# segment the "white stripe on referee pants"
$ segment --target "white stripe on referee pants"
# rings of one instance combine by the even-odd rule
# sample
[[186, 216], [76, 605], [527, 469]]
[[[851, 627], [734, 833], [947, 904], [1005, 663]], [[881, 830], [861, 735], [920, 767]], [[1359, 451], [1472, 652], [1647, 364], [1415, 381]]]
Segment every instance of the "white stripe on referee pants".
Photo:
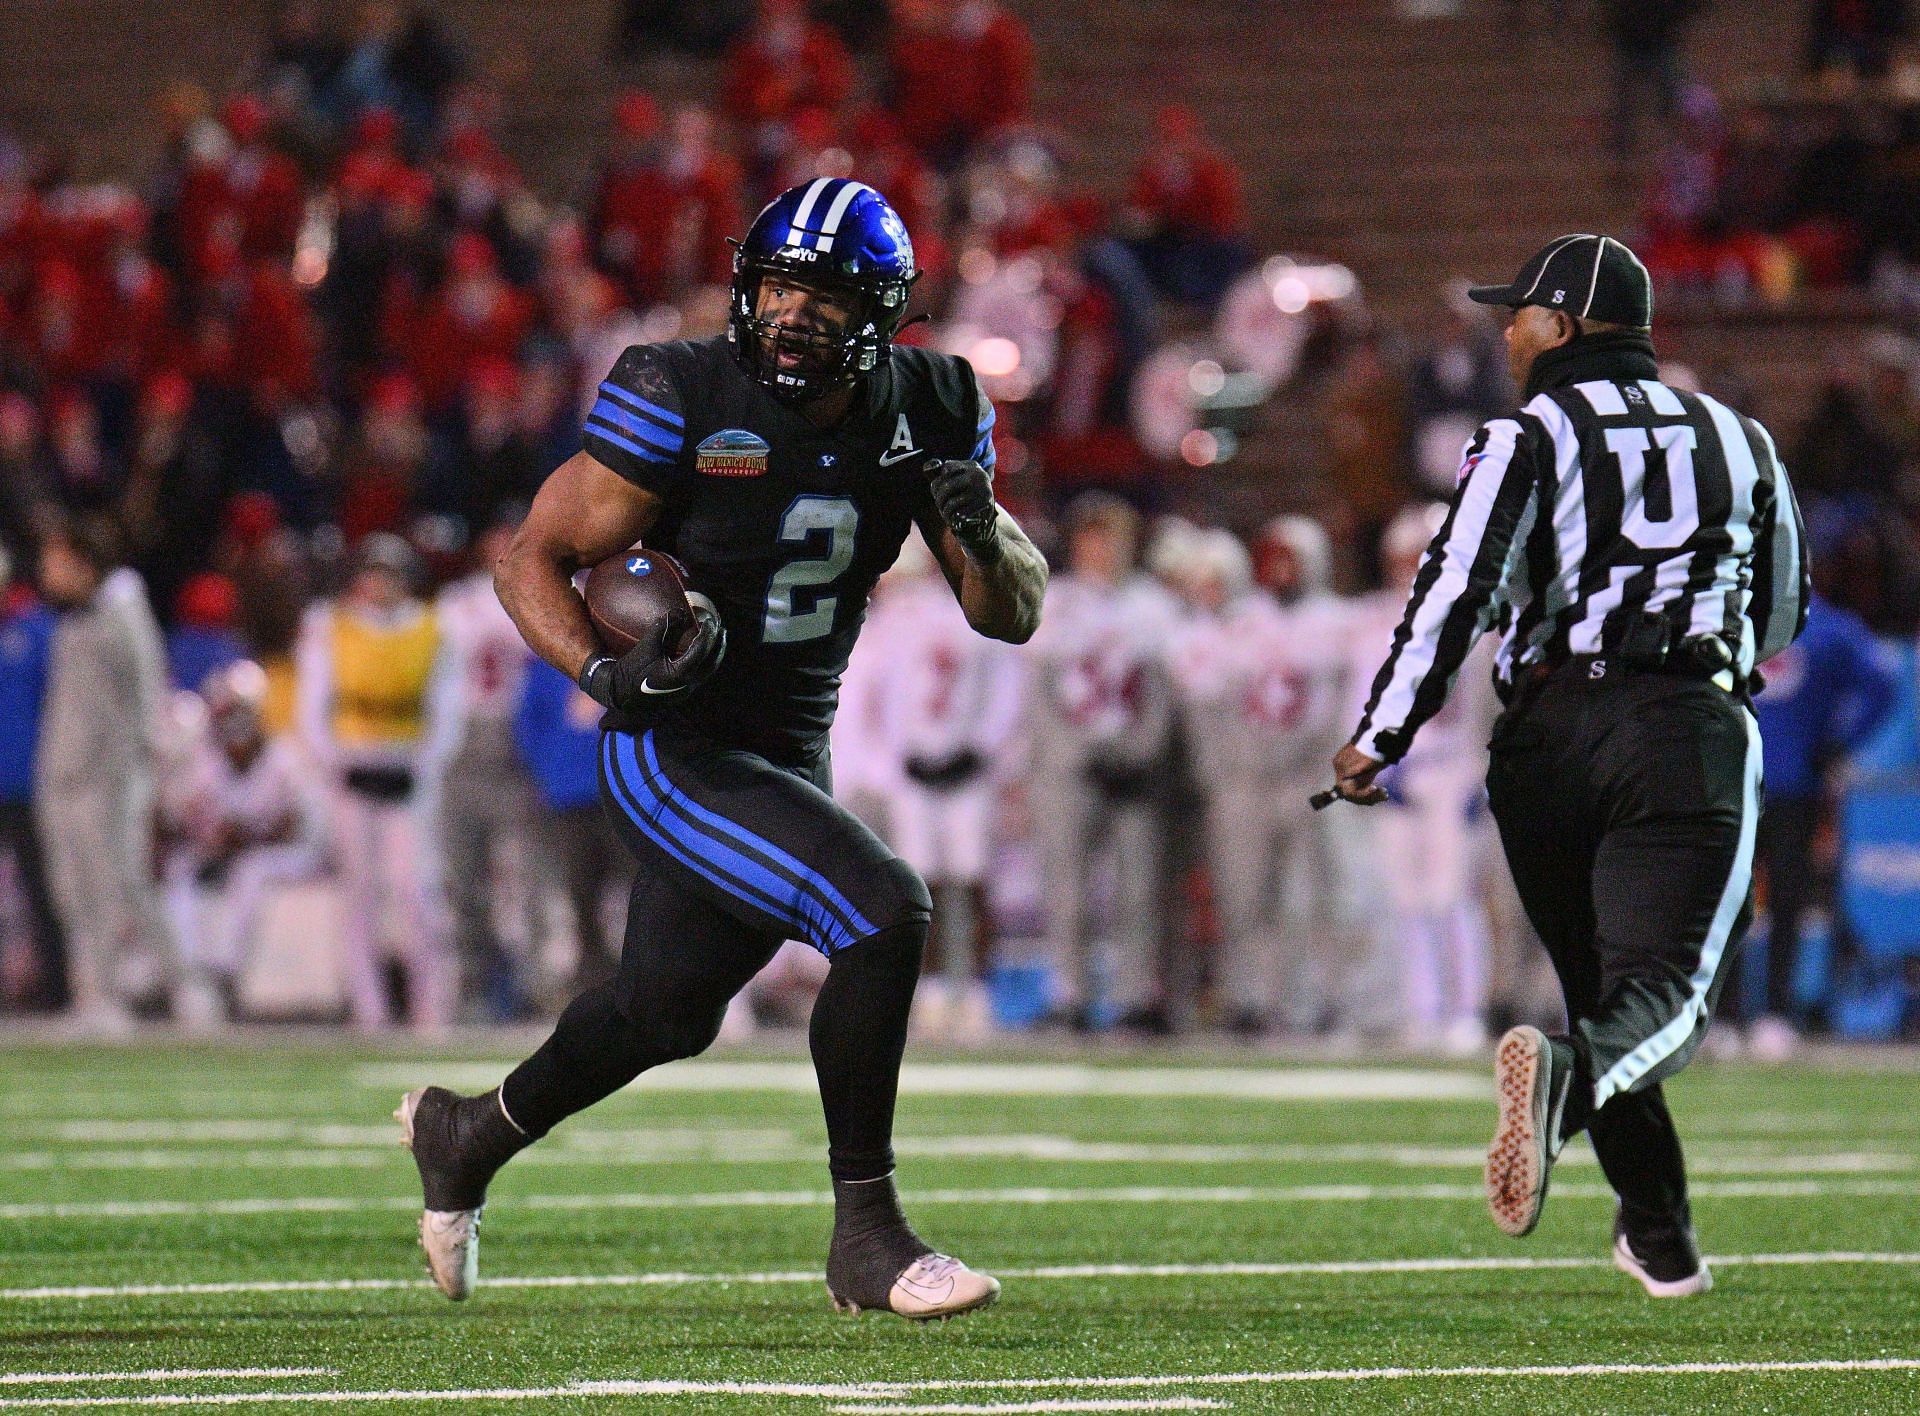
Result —
[[1709, 989], [1722, 961], [1735, 923], [1744, 905], [1751, 884], [1757, 822], [1760, 813], [1761, 743], [1757, 722], [1751, 711], [1742, 709], [1748, 744], [1744, 773], [1741, 824], [1735, 856], [1693, 974], [1689, 998], [1674, 1019], [1610, 1068], [1595, 1084], [1594, 1106], [1597, 1111], [1617, 1092], [1624, 1091], [1681, 1047], [1695, 1030], [1705, 1010]]

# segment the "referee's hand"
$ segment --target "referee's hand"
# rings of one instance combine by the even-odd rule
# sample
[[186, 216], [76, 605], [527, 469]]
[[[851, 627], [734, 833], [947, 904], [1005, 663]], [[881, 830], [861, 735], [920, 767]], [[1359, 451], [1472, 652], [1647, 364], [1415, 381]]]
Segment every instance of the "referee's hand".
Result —
[[1374, 779], [1386, 764], [1360, 751], [1355, 745], [1349, 744], [1340, 749], [1333, 759], [1337, 791], [1342, 798], [1360, 805], [1375, 805], [1388, 799], [1385, 788], [1374, 785]]

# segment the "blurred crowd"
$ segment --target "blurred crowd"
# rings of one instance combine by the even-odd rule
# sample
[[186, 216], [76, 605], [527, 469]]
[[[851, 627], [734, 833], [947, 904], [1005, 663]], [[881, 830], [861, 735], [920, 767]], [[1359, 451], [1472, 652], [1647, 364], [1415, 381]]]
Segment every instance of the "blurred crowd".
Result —
[[[594, 386], [628, 343], [720, 332], [733, 236], [766, 197], [812, 175], [860, 176], [902, 210], [926, 274], [914, 298], [937, 318], [908, 332], [971, 358], [996, 400], [1000, 494], [1032, 523], [1059, 570], [1040, 639], [1017, 652], [968, 637], [944, 589], [911, 554], [887, 580], [849, 677], [837, 736], [840, 789], [933, 882], [941, 912], [922, 1026], [965, 1038], [1024, 1021], [1155, 1034], [1206, 1025], [1244, 1036], [1398, 1035], [1463, 1047], [1540, 1003], [1539, 963], [1493, 853], [1476, 780], [1490, 705], [1476, 666], [1379, 813], [1303, 810], [1358, 710], [1467, 435], [1513, 402], [1498, 327], [1451, 289], [1414, 335], [1380, 323], [1343, 267], [1254, 251], [1235, 170], [1188, 108], [1166, 104], [1122, 192], [1077, 187], [1066, 144], [1033, 112], [1031, 46], [1019, 19], [991, 0], [625, 6], [617, 44], [636, 61], [676, 48], [709, 102], [665, 101], [636, 86], [612, 104], [592, 184], [564, 198], [536, 190], [506, 151], [503, 89], [434, 11], [374, 2], [341, 11], [293, 0], [227, 94], [175, 84], [161, 102], [162, 160], [139, 185], [80, 183], [58, 149], [0, 149], [0, 845], [0, 1004], [77, 1013], [108, 1032], [144, 1015], [213, 1027], [244, 1012], [346, 1017], [362, 1028], [519, 1018], [547, 1011], [613, 966], [627, 865], [598, 816], [592, 704], [525, 651], [490, 590], [490, 563], [545, 474], [574, 451]], [[1920, 356], [1892, 334], [1839, 352], [1819, 408], [1790, 445], [1839, 646], [1807, 671], [1804, 795], [1819, 861], [1793, 898], [1817, 914], [1831, 898], [1834, 763], [1897, 712], [1867, 670], [1920, 626]], [[733, 1024], [794, 1014], [815, 971], [795, 954], [761, 980]], [[1308, 451], [1299, 476], [1248, 486], [1234, 456], [1261, 443]], [[1709, 388], [1748, 403], [1726, 374], [1704, 373]]]
[[1614, 101], [1607, 121], [1609, 146], [1623, 160], [1647, 142], [1653, 154], [1637, 246], [1666, 292], [1736, 307], [1750, 301], [1777, 303], [1804, 290], [1867, 289], [1888, 308], [1909, 312], [1920, 305], [1920, 52], [1906, 0], [1814, 0], [1807, 8], [1802, 69], [1728, 101], [1692, 75], [1686, 59], [1687, 36], [1709, 0], [1608, 0], [1602, 9], [1615, 57]]

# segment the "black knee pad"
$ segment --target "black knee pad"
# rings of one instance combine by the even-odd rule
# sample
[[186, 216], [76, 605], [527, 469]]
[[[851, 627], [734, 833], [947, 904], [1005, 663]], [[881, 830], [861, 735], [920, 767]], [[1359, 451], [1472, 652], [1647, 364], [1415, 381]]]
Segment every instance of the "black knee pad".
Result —
[[921, 970], [930, 929], [930, 919], [923, 915], [911, 915], [895, 925], [863, 938], [836, 951], [829, 960], [835, 970], [851, 968], [866, 978], [899, 977], [907, 981], [917, 979]]
[[918, 925], [923, 937], [930, 921], [933, 907], [929, 888], [913, 867], [896, 856], [883, 866], [885, 887], [876, 893], [876, 909], [871, 913], [877, 934], [891, 933], [900, 928]]
[[717, 1037], [725, 1014], [726, 1000], [716, 1004], [683, 996], [649, 996], [633, 1001], [626, 1014], [623, 1041], [644, 1067], [695, 1056], [705, 1051]]

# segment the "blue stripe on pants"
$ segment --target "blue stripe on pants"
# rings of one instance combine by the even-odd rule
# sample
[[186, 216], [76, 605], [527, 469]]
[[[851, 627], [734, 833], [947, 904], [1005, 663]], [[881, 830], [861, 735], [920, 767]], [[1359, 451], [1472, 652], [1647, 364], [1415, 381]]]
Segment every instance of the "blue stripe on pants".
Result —
[[727, 893], [791, 928], [801, 937], [806, 937], [806, 928], [775, 898], [762, 896], [741, 882], [730, 879], [678, 845], [657, 828], [636, 797], [631, 786], [620, 771], [613, 743], [614, 734], [608, 733], [602, 739], [602, 766], [613, 795], [625, 815], [645, 837], [672, 858]]
[[649, 780], [688, 812], [743, 847], [760, 855], [776, 870], [788, 873], [796, 884], [812, 892], [856, 936], [870, 935], [879, 931], [828, 879], [774, 843], [711, 811], [672, 786], [658, 760], [653, 733], [650, 729], [643, 739]]

